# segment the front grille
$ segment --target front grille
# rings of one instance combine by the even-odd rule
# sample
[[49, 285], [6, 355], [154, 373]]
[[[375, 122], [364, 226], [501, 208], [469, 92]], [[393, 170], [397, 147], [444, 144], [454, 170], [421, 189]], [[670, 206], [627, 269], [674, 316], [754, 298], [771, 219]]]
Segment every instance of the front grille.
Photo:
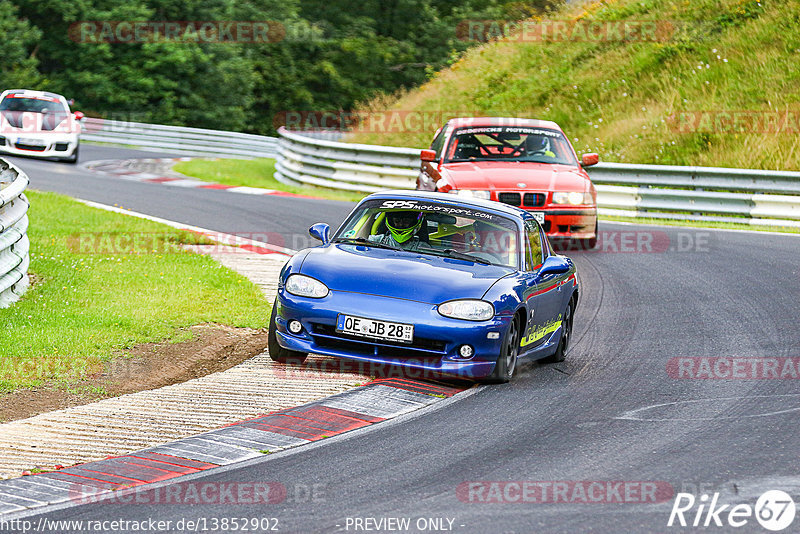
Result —
[[315, 344], [322, 349], [328, 349], [345, 352], [358, 356], [391, 358], [421, 364], [434, 365], [439, 362], [444, 354], [436, 354], [407, 347], [379, 345], [366, 342], [316, 335], [314, 339]]
[[502, 192], [498, 194], [498, 200], [499, 202], [515, 206], [520, 206], [521, 202], [521, 197], [520, 193], [508, 192]]
[[16, 143], [15, 145], [17, 149], [35, 151], [42, 151], [46, 150], [46, 146], [36, 145], [29, 145], [20, 143]]
[[545, 203], [546, 195], [542, 193], [525, 193], [523, 199], [523, 205], [530, 207], [543, 206]]
[[446, 345], [444, 341], [417, 337], [415, 336], [411, 344], [382, 340], [374, 340], [337, 332], [334, 326], [316, 323], [312, 323], [312, 335], [320, 346], [353, 350], [367, 354], [373, 354], [376, 345], [380, 355], [399, 357], [432, 357], [432, 353], [445, 354]]
[[549, 233], [551, 229], [551, 221], [546, 219], [544, 224], [543, 226], [543, 230], [546, 232], [544, 233]]

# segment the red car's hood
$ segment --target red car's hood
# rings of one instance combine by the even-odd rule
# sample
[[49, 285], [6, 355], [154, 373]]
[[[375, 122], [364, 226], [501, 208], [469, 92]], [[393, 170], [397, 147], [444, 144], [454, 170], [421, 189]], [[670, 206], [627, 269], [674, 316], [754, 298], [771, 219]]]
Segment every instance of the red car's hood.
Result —
[[442, 177], [455, 189], [502, 190], [517, 190], [522, 189], [548, 191], [586, 191], [590, 189], [589, 180], [584, 171], [578, 166], [561, 165], [526, 162], [503, 161], [503, 162], [480, 161], [472, 162], [447, 163], [442, 166]]

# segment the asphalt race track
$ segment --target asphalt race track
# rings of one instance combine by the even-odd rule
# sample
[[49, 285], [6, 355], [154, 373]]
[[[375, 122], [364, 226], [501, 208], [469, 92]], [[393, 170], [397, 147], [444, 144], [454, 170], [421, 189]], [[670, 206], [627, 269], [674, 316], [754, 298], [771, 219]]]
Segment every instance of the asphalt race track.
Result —
[[[410, 530], [491, 533], [564, 532], [655, 532], [700, 530], [667, 526], [676, 492], [720, 494], [720, 502], [755, 504], [761, 493], [773, 489], [799, 494], [798, 462], [800, 439], [800, 384], [786, 366], [800, 361], [800, 237], [793, 236], [601, 223], [603, 251], [571, 253], [578, 265], [583, 295], [576, 316], [572, 348], [565, 363], [550, 365], [527, 364], [509, 385], [486, 387], [437, 409], [420, 412], [374, 427], [194, 478], [193, 483], [282, 482], [288, 496], [281, 504], [140, 504], [92, 503], [46, 513], [51, 520], [125, 519], [130, 520], [219, 520], [223, 518], [277, 518], [279, 532], [392, 531], [390, 518], [410, 519]], [[254, 196], [140, 183], [90, 173], [71, 165], [12, 158], [30, 176], [33, 189], [55, 191], [216, 230], [235, 233], [272, 232], [286, 236], [304, 236], [311, 222], [337, 223], [349, 209], [348, 203], [282, 197]], [[81, 160], [155, 156], [149, 153], [86, 145]], [[754, 518], [736, 530], [727, 524], [727, 511], [719, 515], [725, 526], [709, 529], [716, 532], [765, 532]], [[570, 488], [562, 493], [534, 491], [524, 496], [514, 483], [529, 481], [539, 488]], [[591, 487], [616, 487], [620, 492], [602, 490], [582, 499], [577, 489]], [[779, 362], [776, 372], [763, 371], [766, 360]], [[688, 523], [695, 519], [696, 506], [685, 513]], [[655, 500], [640, 490], [657, 488]], [[425, 520], [443, 518], [442, 524]]]

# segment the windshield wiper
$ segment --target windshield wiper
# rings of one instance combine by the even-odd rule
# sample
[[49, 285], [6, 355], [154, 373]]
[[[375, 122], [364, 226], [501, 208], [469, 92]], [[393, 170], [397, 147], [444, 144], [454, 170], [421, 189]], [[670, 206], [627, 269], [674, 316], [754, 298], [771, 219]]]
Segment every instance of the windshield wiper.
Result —
[[454, 249], [444, 249], [443, 252], [449, 256], [486, 265], [491, 265], [492, 262], [483, 258], [476, 257], [469, 254], [458, 251]]
[[493, 263], [485, 259], [473, 256], [469, 254], [458, 251], [454, 249], [445, 249], [441, 250], [432, 248], [424, 247], [426, 248], [418, 248], [417, 251], [431, 253], [435, 255], [449, 257], [473, 262], [486, 265], [490, 265]]
[[390, 245], [377, 242], [374, 242], [364, 238], [350, 238], [340, 237], [335, 239], [331, 242], [338, 243], [345, 243], [356, 244], [381, 248], [392, 250], [404, 250], [400, 248]]
[[516, 161], [526, 162], [530, 162], [546, 164], [565, 164], [558, 161], [554, 161], [551, 159], [547, 161], [539, 159], [533, 158], [528, 158], [524, 159], [520, 159]]

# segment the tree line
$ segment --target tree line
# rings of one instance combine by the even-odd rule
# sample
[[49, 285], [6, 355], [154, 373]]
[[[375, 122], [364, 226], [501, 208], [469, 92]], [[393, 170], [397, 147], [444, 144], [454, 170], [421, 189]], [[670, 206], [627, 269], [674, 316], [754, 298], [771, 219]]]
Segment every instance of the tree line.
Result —
[[287, 111], [351, 110], [358, 102], [421, 84], [477, 42], [459, 37], [458, 26], [469, 20], [521, 20], [553, 6], [557, 0], [363, 0], [135, 0], [0, 0], [0, 89], [25, 88], [54, 91], [76, 101], [73, 107], [91, 116], [267, 134], [274, 133], [273, 117]]

